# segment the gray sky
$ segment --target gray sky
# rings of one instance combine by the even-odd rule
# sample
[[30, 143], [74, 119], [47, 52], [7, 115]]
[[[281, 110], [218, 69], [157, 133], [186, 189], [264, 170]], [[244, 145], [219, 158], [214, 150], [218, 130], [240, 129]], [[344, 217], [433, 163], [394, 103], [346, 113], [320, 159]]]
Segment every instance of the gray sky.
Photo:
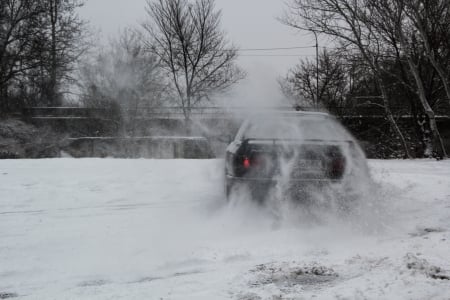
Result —
[[[222, 22], [223, 28], [227, 33], [230, 40], [241, 49], [256, 48], [266, 48], [308, 46], [315, 44], [310, 37], [294, 31], [288, 27], [279, 23], [275, 18], [281, 16], [285, 7], [282, 0], [216, 0], [217, 7], [222, 10]], [[278, 89], [277, 78], [286, 74], [289, 68], [296, 64], [300, 58], [291, 55], [314, 55], [314, 48], [279, 51], [269, 51], [265, 52], [245, 51], [237, 62], [248, 74], [247, 78], [237, 86], [228, 98], [232, 98], [235, 105], [254, 103], [261, 103], [265, 104], [279, 102], [282, 97]], [[119, 29], [128, 26], [139, 26], [140, 22], [146, 18], [145, 8], [146, 0], [88, 0], [82, 9], [81, 15], [88, 20], [95, 29], [100, 30], [104, 37], [115, 35]], [[262, 55], [289, 55], [287, 56], [260, 56]]]

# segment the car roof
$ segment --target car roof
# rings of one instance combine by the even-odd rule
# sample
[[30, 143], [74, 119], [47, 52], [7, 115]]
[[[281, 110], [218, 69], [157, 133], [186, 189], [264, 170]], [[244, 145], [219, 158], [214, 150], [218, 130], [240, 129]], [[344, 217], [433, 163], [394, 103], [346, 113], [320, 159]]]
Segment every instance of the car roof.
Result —
[[[332, 123], [337, 122], [335, 117], [329, 114], [323, 112], [301, 111], [291, 111], [269, 110], [264, 111], [253, 111], [251, 115], [247, 116], [247, 117], [242, 124], [236, 136], [236, 139], [241, 139], [245, 136], [248, 129], [253, 123], [260, 124], [268, 124], [267, 121], [271, 120], [283, 119], [288, 122], [292, 121], [296, 121], [315, 122], [319, 122], [325, 126], [325, 124], [331, 124], [333, 128], [339, 128], [339, 126], [335, 127]], [[348, 140], [347, 135], [344, 140]], [[329, 137], [324, 139], [330, 140]], [[315, 137], [317, 134], [313, 136]]]
[[329, 114], [324, 112], [308, 111], [298, 111], [278, 110], [257, 110], [250, 113], [250, 118], [261, 117], [303, 117], [301, 116], [316, 117], [331, 118], [333, 117]]

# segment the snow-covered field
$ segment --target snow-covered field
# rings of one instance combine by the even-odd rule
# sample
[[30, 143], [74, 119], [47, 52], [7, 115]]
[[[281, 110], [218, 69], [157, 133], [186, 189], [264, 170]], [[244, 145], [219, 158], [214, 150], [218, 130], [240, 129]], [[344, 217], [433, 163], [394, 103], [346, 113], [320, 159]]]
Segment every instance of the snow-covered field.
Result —
[[365, 208], [352, 215], [338, 216], [293, 208], [276, 211], [259, 207], [242, 200], [227, 204], [223, 195], [223, 162], [219, 160], [167, 160], [56, 159], [52, 160], [0, 160], [0, 298], [41, 299], [333, 299], [450, 299], [450, 161], [370, 161], [372, 173], [379, 186], [374, 195], [367, 195]]

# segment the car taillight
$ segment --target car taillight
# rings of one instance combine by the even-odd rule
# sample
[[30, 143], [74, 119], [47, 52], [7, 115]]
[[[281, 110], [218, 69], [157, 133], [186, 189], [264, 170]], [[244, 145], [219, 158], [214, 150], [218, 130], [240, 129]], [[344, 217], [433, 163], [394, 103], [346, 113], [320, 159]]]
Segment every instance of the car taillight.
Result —
[[254, 173], [259, 171], [264, 165], [264, 160], [259, 155], [255, 155], [253, 154], [250, 156], [244, 156], [236, 157], [235, 164], [235, 175], [238, 176], [243, 176], [249, 173], [255, 174]]
[[244, 168], [247, 169], [249, 169], [251, 165], [250, 160], [250, 159], [246, 157], [243, 159], [243, 163], [242, 163]]
[[233, 160], [233, 172], [234, 176], [240, 177], [245, 175], [251, 169], [252, 165], [252, 163], [249, 157], [245, 156], [235, 156]]
[[345, 169], [346, 165], [346, 162], [344, 157], [334, 157], [331, 162], [330, 167], [330, 177], [333, 179], [341, 179], [344, 174]]

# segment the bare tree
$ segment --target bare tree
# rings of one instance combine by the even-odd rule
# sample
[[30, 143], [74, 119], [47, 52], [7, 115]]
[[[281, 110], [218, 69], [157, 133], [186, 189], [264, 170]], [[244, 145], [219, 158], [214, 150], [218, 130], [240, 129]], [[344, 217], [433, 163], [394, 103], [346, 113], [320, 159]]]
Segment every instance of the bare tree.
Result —
[[41, 38], [46, 41], [46, 46], [41, 54], [41, 63], [48, 76], [43, 83], [43, 95], [46, 99], [47, 105], [54, 106], [60, 104], [62, 95], [61, 85], [66, 81], [72, 81], [71, 74], [78, 59], [86, 50], [88, 46], [86, 42], [86, 23], [78, 16], [77, 11], [84, 4], [84, 0], [43, 0], [43, 6], [44, 12], [40, 29]]
[[244, 76], [243, 72], [234, 65], [237, 54], [236, 50], [227, 40], [224, 33], [220, 28], [220, 22], [221, 12], [215, 10], [214, 0], [198, 0], [191, 2], [184, 0], [147, 0], [148, 22], [143, 24], [144, 29], [151, 36], [148, 45], [161, 61], [163, 67], [168, 73], [173, 88], [176, 92], [178, 102], [182, 107], [186, 123], [190, 121], [192, 107], [205, 100], [210, 100], [214, 94], [225, 91]]
[[439, 75], [445, 90], [448, 102], [450, 103], [450, 89], [449, 76], [448, 72], [445, 68], [446, 62], [443, 54], [449, 51], [443, 43], [448, 37], [448, 33], [450, 30], [450, 1], [446, 0], [436, 0], [434, 1], [420, 0], [405, 1], [405, 13], [410, 18], [422, 41], [428, 58]]
[[[345, 105], [345, 99], [349, 86], [349, 79], [347, 75], [346, 62], [336, 53], [330, 53], [325, 49], [319, 56], [319, 68], [317, 69], [316, 63], [308, 59], [302, 61], [288, 72], [287, 76], [279, 81], [283, 92], [289, 99], [292, 99], [294, 106], [305, 107], [313, 107], [316, 97], [321, 101], [320, 105], [329, 110], [341, 106]], [[317, 81], [320, 86], [317, 87]], [[318, 90], [319, 95], [316, 95]]]
[[416, 30], [414, 23], [409, 20], [406, 15], [406, 2], [402, 0], [381, 0], [377, 1], [368, 1], [366, 7], [371, 11], [364, 16], [367, 23], [374, 27], [374, 31], [387, 42], [391, 42], [393, 47], [400, 47], [402, 53], [416, 84], [416, 92], [421, 105], [428, 119], [429, 126], [432, 133], [432, 144], [430, 144], [427, 153], [430, 157], [436, 148], [438, 155], [442, 157], [447, 157], [446, 150], [436, 122], [435, 114], [431, 106], [426, 94], [423, 81], [421, 77], [418, 63], [414, 59], [415, 55], [413, 50], [415, 41], [414, 37]]
[[298, 29], [318, 32], [337, 39], [342, 46], [342, 51], [357, 51], [375, 76], [375, 80], [380, 91], [386, 116], [388, 120], [401, 142], [405, 153], [405, 157], [411, 157], [408, 145], [403, 134], [397, 124], [390, 107], [389, 95], [382, 75], [384, 71], [380, 62], [383, 56], [383, 44], [375, 33], [373, 28], [370, 23], [365, 22], [365, 18], [371, 14], [368, 8], [359, 1], [349, 0], [292, 0], [290, 6], [290, 12], [282, 20], [285, 24]]
[[75, 61], [85, 48], [85, 44], [81, 43], [85, 32], [84, 23], [79, 18], [76, 11], [83, 3], [78, 0], [2, 0], [0, 4], [0, 90], [2, 111], [15, 110], [30, 103], [26, 103], [27, 94], [33, 95], [32, 104], [46, 98], [44, 105], [55, 105], [60, 100], [61, 84], [69, 79]]
[[12, 91], [12, 83], [20, 79], [24, 72], [33, 68], [37, 65], [36, 60], [36, 51], [39, 47], [39, 42], [36, 37], [38, 33], [38, 26], [40, 17], [42, 13], [42, 7], [40, 2], [36, 0], [2, 0], [0, 3], [0, 105], [1, 111], [5, 112], [16, 109], [18, 104], [9, 102]]
[[138, 118], [152, 109], [163, 104], [167, 85], [161, 71], [157, 57], [147, 50], [143, 42], [142, 34], [132, 28], [121, 31], [118, 38], [110, 41], [106, 51], [102, 51], [92, 60], [88, 60], [81, 65], [80, 70], [79, 86], [82, 93], [82, 100], [86, 106], [103, 109], [115, 105], [121, 108], [123, 120], [127, 128], [126, 133], [132, 136], [139, 132]]

